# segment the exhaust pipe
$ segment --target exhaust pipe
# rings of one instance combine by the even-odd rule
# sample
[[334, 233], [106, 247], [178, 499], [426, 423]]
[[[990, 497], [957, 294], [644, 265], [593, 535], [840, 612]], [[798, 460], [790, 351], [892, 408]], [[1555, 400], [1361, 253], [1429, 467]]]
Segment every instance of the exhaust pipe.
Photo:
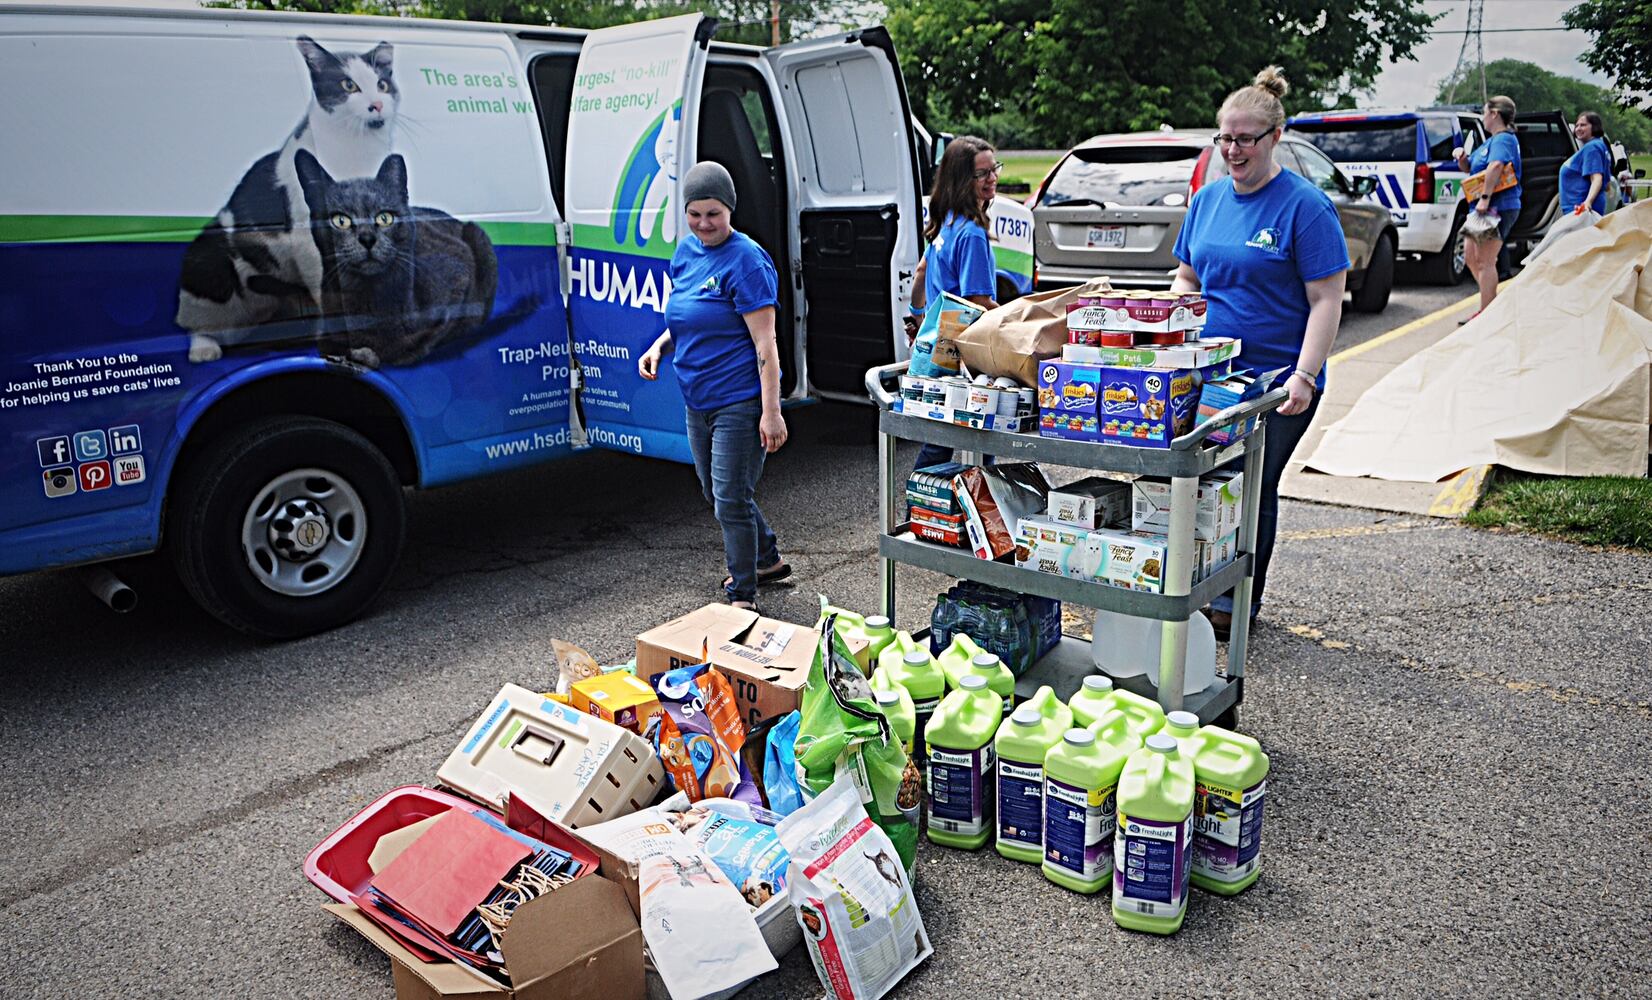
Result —
[[131, 587], [107, 568], [100, 566], [92, 566], [81, 569], [81, 581], [90, 591], [111, 609], [118, 613], [126, 613], [133, 610], [137, 603], [137, 595]]

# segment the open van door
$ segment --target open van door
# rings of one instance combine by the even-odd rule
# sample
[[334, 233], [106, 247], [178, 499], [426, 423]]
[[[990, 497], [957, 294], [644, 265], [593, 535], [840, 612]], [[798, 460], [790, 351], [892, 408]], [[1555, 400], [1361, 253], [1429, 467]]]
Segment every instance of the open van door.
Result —
[[692, 460], [686, 437], [682, 399], [668, 355], [657, 382], [641, 380], [636, 362], [665, 328], [665, 309], [670, 291], [668, 268], [683, 222], [680, 185], [689, 163], [677, 151], [694, 149], [695, 113], [703, 78], [707, 47], [716, 22], [694, 14], [596, 30], [585, 37], [575, 76], [567, 138], [566, 216], [572, 228], [566, 280], [574, 354], [584, 373], [580, 397], [586, 434], [593, 445], [687, 463]]
[[899, 312], [920, 255], [922, 210], [919, 155], [914, 142], [907, 94], [887, 30], [877, 26], [828, 38], [800, 41], [764, 52], [779, 86], [790, 143], [801, 240], [801, 278], [806, 307], [803, 375], [816, 394], [865, 400], [865, 370], [905, 355], [906, 343]]

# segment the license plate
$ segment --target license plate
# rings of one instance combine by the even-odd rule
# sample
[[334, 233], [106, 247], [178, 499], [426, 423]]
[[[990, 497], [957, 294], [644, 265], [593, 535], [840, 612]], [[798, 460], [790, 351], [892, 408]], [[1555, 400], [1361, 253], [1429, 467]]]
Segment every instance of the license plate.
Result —
[[1086, 240], [1086, 248], [1123, 248], [1126, 243], [1126, 226], [1092, 226], [1087, 229]]

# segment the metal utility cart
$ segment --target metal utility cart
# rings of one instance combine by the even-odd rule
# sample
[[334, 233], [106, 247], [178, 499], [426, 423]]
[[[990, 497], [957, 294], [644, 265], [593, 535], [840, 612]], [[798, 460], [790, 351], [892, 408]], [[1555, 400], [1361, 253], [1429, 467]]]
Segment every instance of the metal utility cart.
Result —
[[[1248, 645], [1253, 561], [1267, 416], [1289, 396], [1283, 387], [1226, 410], [1161, 449], [1075, 441], [967, 427], [902, 414], [893, 408], [897, 396], [890, 390], [907, 367], [906, 361], [868, 370], [865, 385], [879, 409], [879, 500], [883, 523], [879, 543], [884, 614], [895, 619], [895, 564], [905, 563], [956, 578], [974, 580], [1007, 590], [1162, 621], [1158, 688], [1143, 675], [1116, 679], [1118, 686], [1158, 700], [1166, 711], [1181, 709], [1195, 712], [1203, 722], [1237, 723]], [[897, 467], [896, 441], [901, 439], [935, 444], [965, 453], [1126, 474], [1168, 477], [1171, 483], [1170, 525], [1162, 594], [1135, 591], [977, 558], [971, 552], [917, 539], [898, 515], [904, 479]], [[1243, 517], [1235, 560], [1195, 585], [1192, 581], [1196, 495], [1199, 477], [1243, 456]], [[1235, 595], [1226, 674], [1203, 691], [1183, 696], [1188, 625], [1191, 615], [1231, 589]], [[1064, 635], [1060, 644], [1017, 680], [1017, 696], [1024, 699], [1048, 683], [1065, 701], [1095, 669], [1090, 642]], [[1219, 447], [1205, 442], [1214, 429], [1256, 414], [1257, 427], [1241, 440]]]

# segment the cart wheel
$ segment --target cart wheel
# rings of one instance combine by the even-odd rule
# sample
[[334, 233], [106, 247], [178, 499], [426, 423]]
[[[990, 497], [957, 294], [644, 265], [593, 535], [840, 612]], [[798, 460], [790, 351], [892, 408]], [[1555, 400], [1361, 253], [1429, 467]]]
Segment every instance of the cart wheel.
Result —
[[1212, 724], [1220, 728], [1226, 729], [1238, 733], [1239, 721], [1239, 707], [1236, 705], [1231, 707], [1215, 719]]

